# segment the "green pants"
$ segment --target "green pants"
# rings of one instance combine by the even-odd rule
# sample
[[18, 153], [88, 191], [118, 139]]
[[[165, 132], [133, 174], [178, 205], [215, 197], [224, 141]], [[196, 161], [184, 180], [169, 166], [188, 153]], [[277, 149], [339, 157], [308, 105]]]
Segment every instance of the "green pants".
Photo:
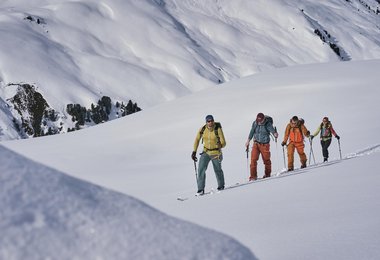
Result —
[[218, 185], [218, 188], [224, 188], [225, 183], [224, 180], [224, 174], [221, 165], [222, 159], [223, 159], [222, 155], [216, 156], [212, 156], [212, 157], [206, 153], [202, 153], [200, 159], [197, 179], [198, 191], [200, 191], [204, 190], [205, 186], [206, 172], [209, 162], [212, 161], [213, 166], [217, 181]]

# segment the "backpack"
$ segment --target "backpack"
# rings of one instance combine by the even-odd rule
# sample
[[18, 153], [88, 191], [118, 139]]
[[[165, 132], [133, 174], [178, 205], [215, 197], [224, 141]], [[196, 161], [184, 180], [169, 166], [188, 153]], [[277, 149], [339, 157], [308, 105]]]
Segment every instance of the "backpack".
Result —
[[330, 120], [329, 122], [328, 120], [327, 126], [326, 124], [324, 135], [323, 134], [323, 130], [322, 132], [323, 126], [323, 122], [321, 123], [320, 128], [321, 129], [320, 136], [321, 138], [326, 137], [332, 137], [331, 124]]
[[265, 119], [268, 121], [265, 123], [265, 127], [268, 123], [271, 123], [273, 127], [273, 118], [271, 116], [265, 115]]
[[[270, 123], [271, 123], [273, 127], [273, 118], [270, 116], [266, 115], [264, 116], [265, 118], [265, 122], [264, 126], [267, 132], [270, 133], [270, 132], [267, 127], [267, 124]], [[255, 120], [256, 125], [255, 123], [254, 131], [256, 130], [257, 124]]]
[[[292, 133], [291, 131], [292, 128], [298, 128], [299, 130], [300, 136], [298, 136], [302, 139], [304, 139], [304, 134], [302, 130], [302, 124], [303, 126], [305, 122], [304, 119], [300, 118], [299, 118], [297, 123], [295, 127], [291, 127], [289, 131], [289, 135], [291, 135], [291, 133], [295, 134], [294, 133], [294, 129], [293, 132]], [[293, 118], [291, 118], [289, 122], [290, 125], [291, 123]], [[292, 136], [296, 137], [295, 135]]]
[[[218, 129], [221, 128], [222, 128], [221, 123], [219, 122], [215, 122], [215, 125], [214, 130], [217, 140], [218, 143], [220, 143], [220, 138], [218, 133]], [[207, 125], [205, 124], [200, 131], [200, 137], [202, 138], [202, 142], [203, 144], [203, 139], [202, 137]]]

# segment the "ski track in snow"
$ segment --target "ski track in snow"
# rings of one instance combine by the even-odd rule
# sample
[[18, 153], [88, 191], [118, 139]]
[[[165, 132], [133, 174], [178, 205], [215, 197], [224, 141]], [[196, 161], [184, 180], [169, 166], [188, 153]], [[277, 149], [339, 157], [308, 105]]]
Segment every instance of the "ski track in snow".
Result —
[[289, 172], [284, 169], [275, 173], [269, 178], [259, 178], [255, 181], [248, 181], [240, 183], [236, 183], [231, 185], [226, 186], [223, 191], [218, 191], [212, 187], [210, 190], [206, 191], [204, 195], [196, 195], [192, 196], [187, 193], [181, 196], [178, 196], [177, 199], [179, 201], [186, 201], [192, 198], [200, 198], [206, 196], [220, 193], [233, 189], [248, 185], [261, 183], [261, 182], [274, 180], [276, 179], [288, 177], [297, 175], [305, 173], [317, 168], [326, 167], [352, 159], [364, 156], [367, 156], [380, 151], [380, 144], [375, 145], [356, 152], [347, 154], [346, 156], [341, 159], [334, 160], [324, 163], [316, 163], [309, 166], [305, 168], [298, 168], [293, 171]]

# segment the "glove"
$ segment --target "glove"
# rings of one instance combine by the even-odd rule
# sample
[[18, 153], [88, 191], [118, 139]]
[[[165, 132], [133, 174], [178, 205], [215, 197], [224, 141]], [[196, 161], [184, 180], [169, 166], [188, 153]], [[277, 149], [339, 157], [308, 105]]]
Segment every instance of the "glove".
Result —
[[311, 136], [310, 135], [310, 131], [307, 131], [306, 134], [307, 137]]
[[310, 135], [311, 140], [313, 140], [314, 136], [312, 135]]
[[280, 144], [283, 146], [287, 145], [286, 144], [286, 142], [284, 141]]
[[197, 160], [198, 160], [196, 156], [196, 152], [194, 151], [193, 150], [191, 157], [193, 161], [197, 162]]
[[336, 135], [336, 137], [339, 141], [340, 140], [340, 136], [338, 135]]

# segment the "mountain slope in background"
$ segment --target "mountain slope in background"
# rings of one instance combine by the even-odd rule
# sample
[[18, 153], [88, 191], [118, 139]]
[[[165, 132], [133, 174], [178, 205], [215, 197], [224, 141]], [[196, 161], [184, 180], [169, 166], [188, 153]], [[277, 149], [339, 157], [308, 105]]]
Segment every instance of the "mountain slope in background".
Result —
[[19, 115], [7, 111], [13, 109], [8, 100], [13, 97], [14, 90], [8, 85], [24, 83], [34, 85], [50, 107], [60, 113], [62, 132], [66, 132], [71, 126], [71, 117], [66, 110], [67, 104], [76, 103], [87, 108], [105, 95], [123, 103], [133, 99], [142, 109], [233, 79], [274, 68], [299, 64], [380, 58], [380, 16], [377, 11], [380, 5], [376, 0], [352, 0], [348, 1], [332, 0], [321, 2], [309, 0], [287, 1], [274, 0], [246, 1], [242, 0], [232, 1], [224, 0], [208, 2], [197, 0], [178, 1], [174, 0], [111, 1], [103, 2], [92, 0], [73, 1], [43, 0], [33, 1], [17, 0], [0, 2], [0, 96], [0, 127], [3, 140], [23, 137], [14, 128], [12, 120]]

